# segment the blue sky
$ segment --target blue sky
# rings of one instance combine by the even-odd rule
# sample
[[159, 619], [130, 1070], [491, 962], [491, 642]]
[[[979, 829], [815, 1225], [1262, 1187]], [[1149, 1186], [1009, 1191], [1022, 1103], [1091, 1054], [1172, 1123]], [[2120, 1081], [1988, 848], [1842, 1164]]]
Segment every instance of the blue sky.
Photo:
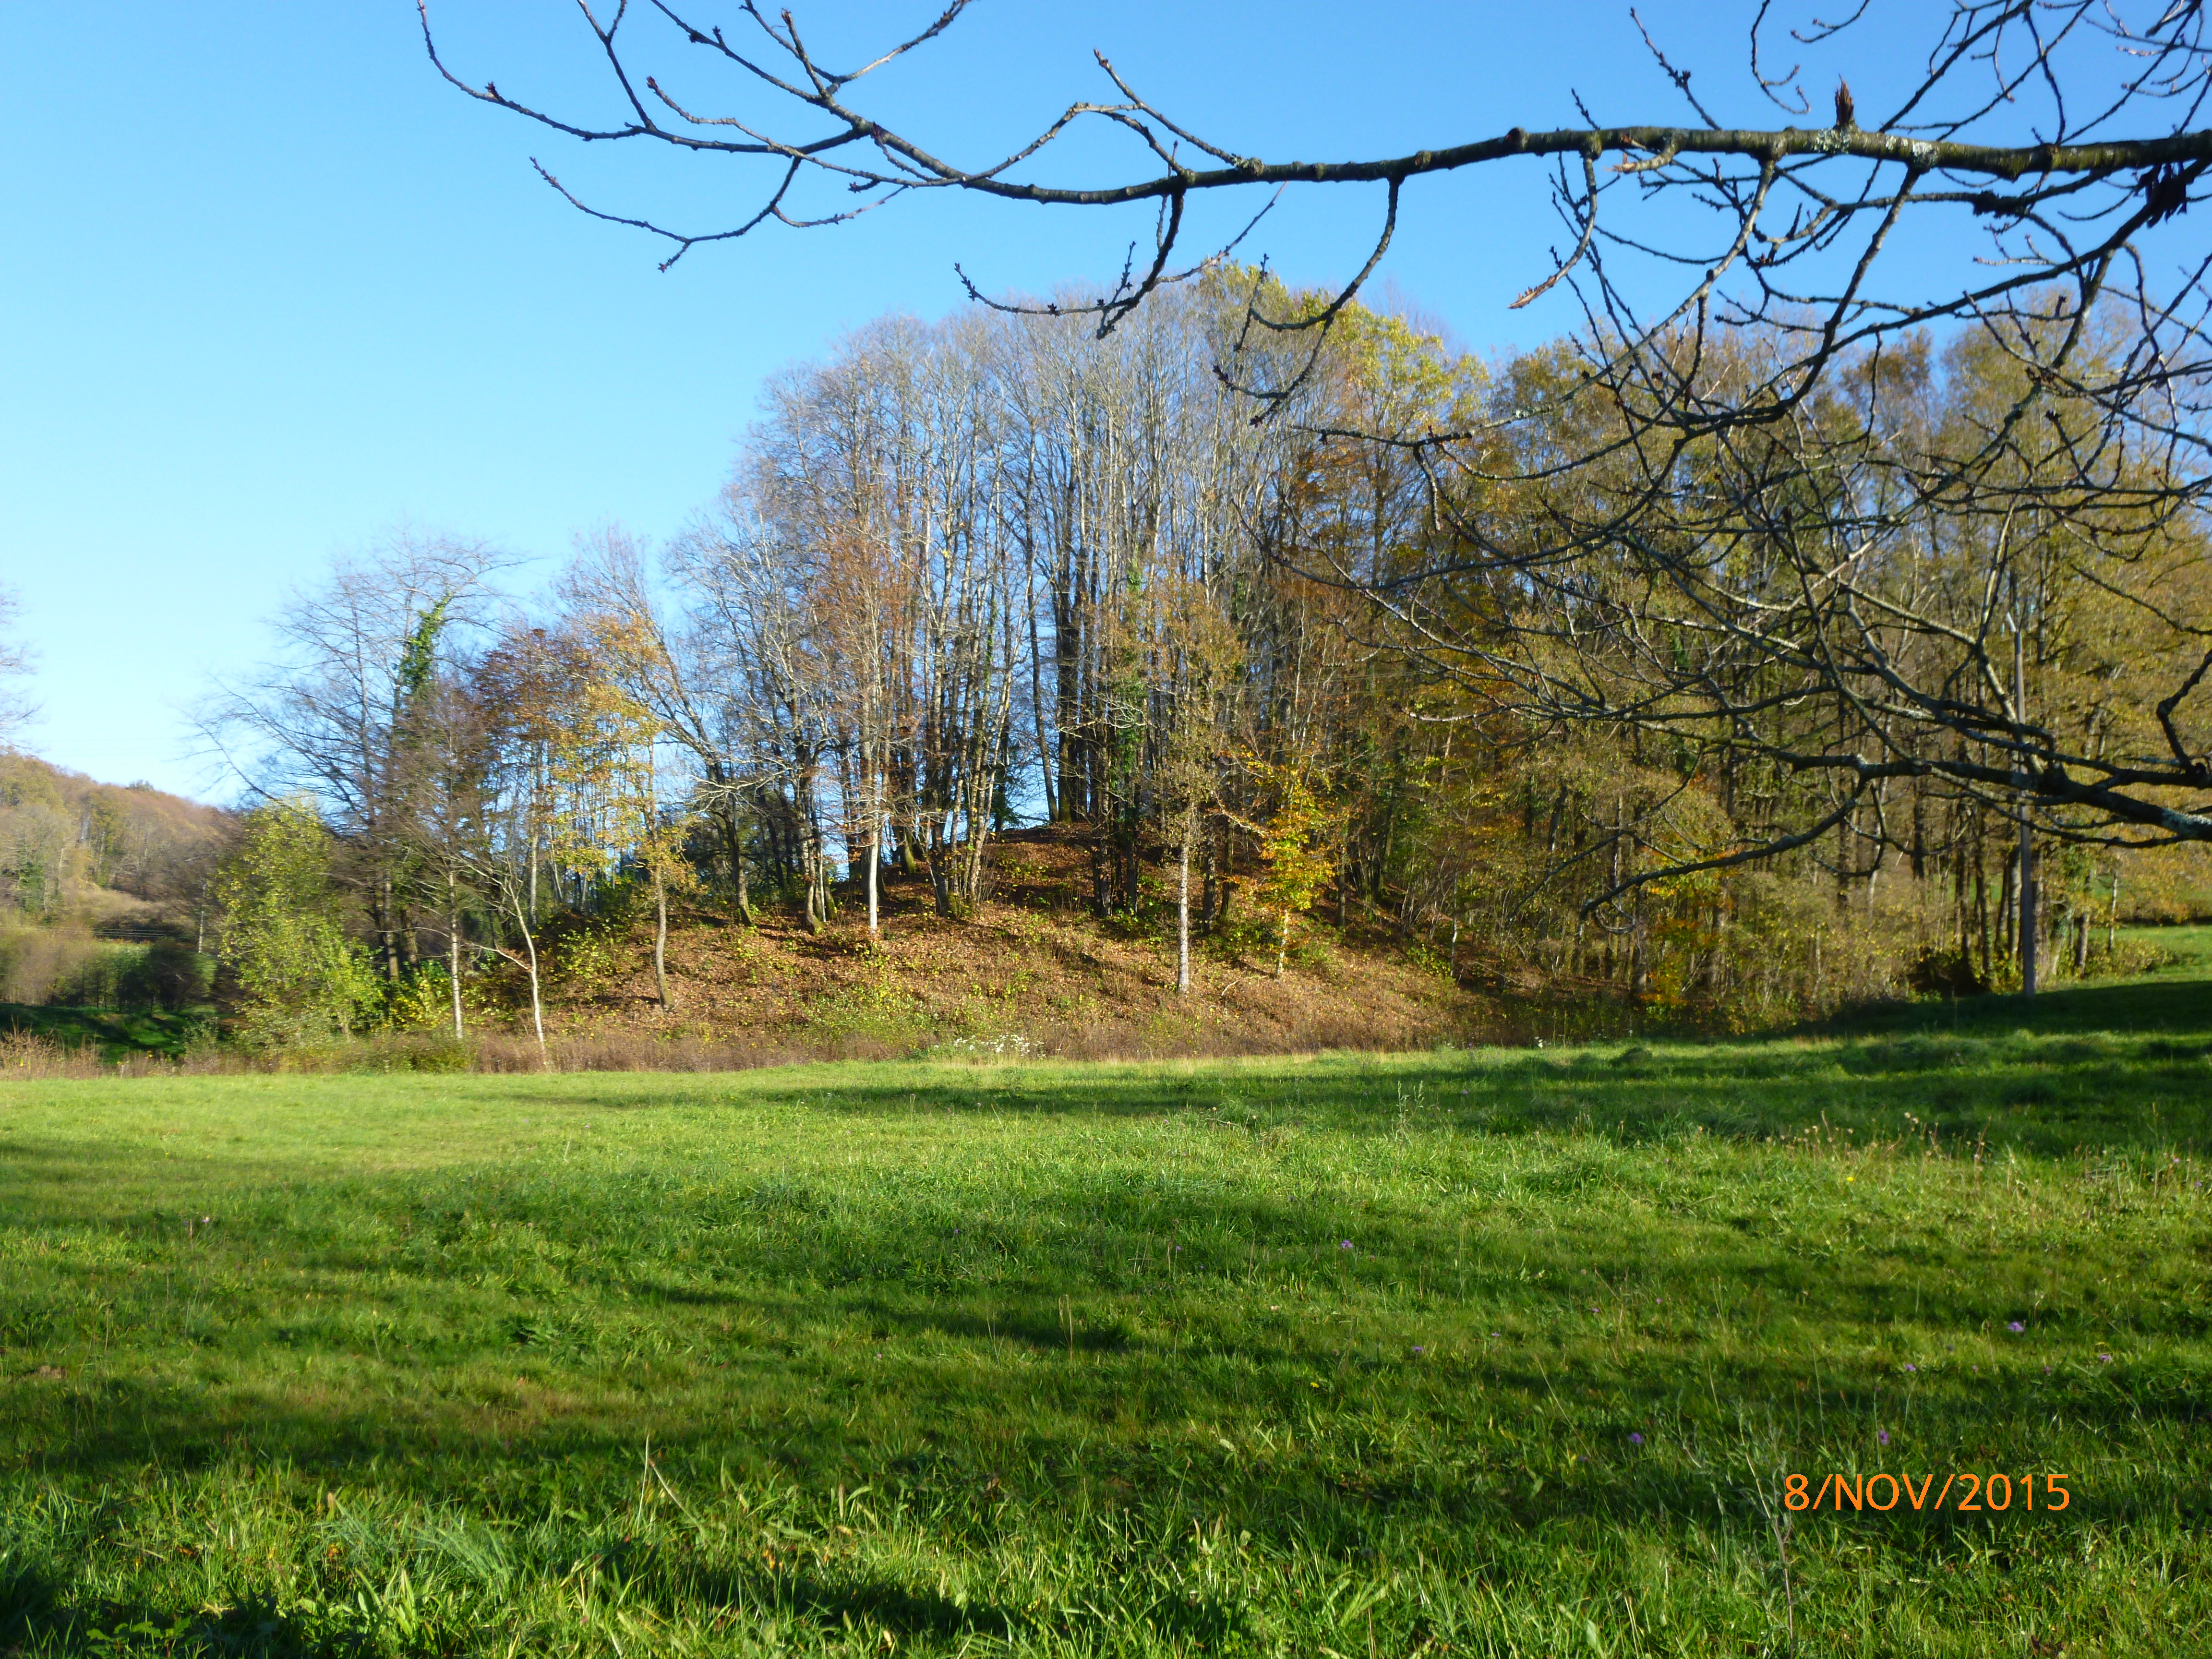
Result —
[[[9, 219], [0, 274], [0, 580], [21, 592], [45, 713], [26, 745], [71, 769], [222, 799], [228, 787], [192, 750], [180, 708], [270, 648], [258, 619], [332, 557], [399, 525], [496, 540], [526, 559], [520, 586], [550, 575], [578, 532], [617, 520], [649, 540], [671, 534], [720, 482], [764, 374], [883, 311], [938, 315], [960, 303], [954, 259], [993, 289], [1110, 276], [1150, 220], [936, 198], [899, 204], [855, 225], [699, 249], [665, 276], [646, 238], [576, 215], [534, 177], [531, 155], [599, 203], [711, 228], [742, 210], [760, 176], [725, 161], [576, 144], [465, 99], [434, 77], [409, 0], [121, 2], [112, 5], [9, 4], [0, 106]], [[959, 159], [980, 159], [1073, 98], [1106, 94], [1092, 46], [1189, 126], [1235, 149], [1333, 160], [1574, 121], [1573, 91], [1605, 121], [1675, 119], [1680, 108], [1621, 4], [979, 4], [942, 45], [887, 73], [872, 107]], [[1559, 231], [1537, 165], [1516, 162], [1474, 178], [1415, 183], [1386, 276], [1474, 349], [1503, 350], [1571, 324], [1564, 293], [1518, 313], [1506, 303], [1544, 272]], [[567, 110], [608, 107], [592, 40], [567, 6], [440, 0], [441, 44], [459, 71]], [[1642, 19], [1728, 123], [1779, 124], [1748, 87], [1742, 7], [1652, 0]], [[1381, 197], [1369, 191], [1292, 195], [1251, 244], [1296, 281], [1340, 278], [1364, 257]], [[1820, 111], [1840, 65], [1869, 113], [1909, 58], [1880, 21], [1806, 70]], [[833, 63], [914, 27], [931, 5], [801, 6], [819, 53]], [[640, 27], [645, 66], [690, 77], [686, 96], [711, 100], [719, 88], [665, 34]]]

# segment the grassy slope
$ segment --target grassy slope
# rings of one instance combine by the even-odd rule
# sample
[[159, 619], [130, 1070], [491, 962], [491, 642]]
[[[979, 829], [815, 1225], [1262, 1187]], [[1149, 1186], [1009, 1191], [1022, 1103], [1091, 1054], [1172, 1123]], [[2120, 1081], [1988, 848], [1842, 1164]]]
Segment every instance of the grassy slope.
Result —
[[[1738, 1044], [1122, 1066], [850, 1066], [715, 1076], [263, 1078], [6, 1085], [0, 1121], [0, 1651], [393, 1652], [2179, 1654], [2212, 1648], [2204, 1164], [2212, 1140], [2212, 983], [2173, 975], [2106, 1006], [2151, 1030], [2016, 1035], [2025, 1013], [1967, 1006], [1958, 1030]], [[1784, 1474], [1834, 1469], [2071, 1474], [2065, 1514], [1796, 1516], [1776, 1507]]]

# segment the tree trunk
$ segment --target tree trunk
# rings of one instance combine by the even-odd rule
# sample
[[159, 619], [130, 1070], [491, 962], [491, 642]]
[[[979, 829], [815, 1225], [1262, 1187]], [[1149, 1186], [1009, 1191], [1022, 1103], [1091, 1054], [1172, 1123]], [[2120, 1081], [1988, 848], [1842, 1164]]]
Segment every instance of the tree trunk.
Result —
[[447, 880], [448, 890], [448, 967], [454, 1035], [457, 1041], [465, 1040], [460, 988], [459, 915], [456, 880], [449, 871]]
[[[667, 909], [664, 873], [656, 862], [653, 870], [657, 927], [654, 953], [654, 964], [658, 1003], [665, 1010], [668, 1006], [668, 999], [665, 961], [668, 927]], [[535, 994], [535, 973], [533, 951], [533, 998]]]
[[543, 1027], [539, 970], [534, 940], [524, 908], [521, 891], [514, 890], [514, 908], [526, 946], [527, 969], [531, 988], [534, 1031], [541, 1056], [541, 1067], [550, 1073], [552, 1069]]
[[1279, 980], [1283, 976], [1286, 963], [1288, 937], [1291, 925], [1291, 915], [1290, 908], [1285, 904], [1282, 911], [1279, 922], [1278, 957], [1273, 976]]
[[882, 862], [879, 838], [882, 831], [883, 817], [880, 787], [878, 783], [873, 817], [868, 832], [866, 884], [868, 933], [872, 940], [879, 939], [879, 873]]
[[[2017, 859], [2019, 913], [2017, 932], [2022, 979], [2022, 994], [2030, 997], [2036, 995], [2039, 921], [2028, 795], [2023, 787]], [[2015, 615], [2014, 706], [2015, 720], [2024, 724], [2027, 719], [2024, 670], [2024, 637]], [[2014, 780], [2025, 787], [2028, 778], [2024, 769], [2015, 769]], [[2015, 577], [2014, 604], [2018, 605], [2017, 580]]]
[[928, 825], [928, 839], [926, 849], [927, 866], [932, 886], [935, 911], [939, 916], [950, 918], [954, 915], [951, 872], [949, 866], [949, 848], [945, 846], [942, 825], [933, 816]]
[[1217, 835], [1209, 834], [1206, 836], [1202, 867], [1200, 916], [1202, 924], [1211, 928], [1216, 921], [1219, 898], [1218, 842]]
[[391, 879], [388, 873], [380, 878], [378, 899], [374, 916], [387, 983], [397, 984], [400, 976], [397, 938], [392, 919], [394, 901]]
[[1192, 990], [1190, 946], [1190, 880], [1191, 823], [1186, 813], [1180, 842], [1177, 917], [1177, 994], [1187, 997]]
[[1109, 861], [1109, 852], [1105, 838], [1106, 831], [1101, 825], [1094, 828], [1089, 848], [1091, 870], [1094, 909], [1102, 919], [1110, 915], [1112, 894], [1112, 880]]
[[823, 868], [826, 864], [826, 849], [822, 846], [812, 817], [811, 800], [800, 803], [796, 830], [799, 842], [800, 872], [805, 891], [804, 925], [810, 936], [821, 933], [826, 922], [827, 907], [823, 901]]

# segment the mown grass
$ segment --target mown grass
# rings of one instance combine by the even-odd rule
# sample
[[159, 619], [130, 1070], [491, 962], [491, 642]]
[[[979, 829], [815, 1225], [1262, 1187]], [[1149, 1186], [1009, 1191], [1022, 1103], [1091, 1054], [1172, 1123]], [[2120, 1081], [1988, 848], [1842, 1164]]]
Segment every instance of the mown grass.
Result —
[[[2149, 1029], [2023, 1030], [2029, 1012], [1970, 1009], [1959, 1027], [1771, 1042], [1200, 1064], [817, 1066], [724, 1075], [257, 1077], [8, 1085], [0, 1098], [0, 1652], [1236, 1654], [2178, 1654], [2212, 1649], [2206, 1416], [2212, 984], [2176, 977], [2135, 1001]], [[1784, 1476], [1876, 1471], [2070, 1475], [2065, 1512], [1791, 1514]]]

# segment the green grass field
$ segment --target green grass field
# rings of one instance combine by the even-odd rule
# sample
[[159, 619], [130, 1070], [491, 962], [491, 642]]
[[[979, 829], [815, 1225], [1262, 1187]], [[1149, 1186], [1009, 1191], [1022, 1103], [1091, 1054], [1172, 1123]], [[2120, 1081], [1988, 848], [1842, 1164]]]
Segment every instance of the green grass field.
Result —
[[[2212, 985], [2199, 969], [2126, 986], [1887, 1015], [1865, 1031], [1779, 1041], [1160, 1066], [856, 1066], [718, 1075], [239, 1077], [0, 1085], [0, 1654], [543, 1654], [2172, 1655], [2212, 1650], [2208, 1261], [2212, 1262]], [[1903, 1476], [1926, 1502], [1838, 1513], [1788, 1506], [1833, 1474]], [[1960, 1499], [1995, 1473], [2013, 1483], [2008, 1508], [1959, 1510]]]

